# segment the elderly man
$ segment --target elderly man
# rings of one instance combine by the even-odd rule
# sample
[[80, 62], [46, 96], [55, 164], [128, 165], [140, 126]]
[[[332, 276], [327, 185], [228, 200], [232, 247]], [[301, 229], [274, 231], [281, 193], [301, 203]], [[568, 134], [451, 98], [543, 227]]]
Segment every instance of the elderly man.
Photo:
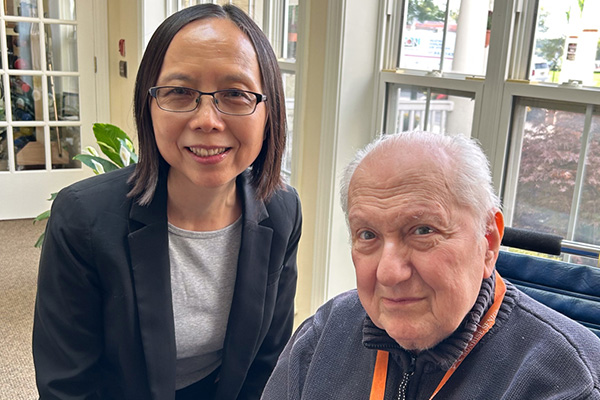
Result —
[[447, 136], [423, 132], [411, 132], [382, 137], [360, 152], [346, 170], [342, 185], [342, 204], [348, 220], [358, 289], [340, 295], [329, 301], [299, 327], [282, 354], [263, 394], [263, 399], [430, 399], [434, 397], [442, 399], [600, 399], [600, 340], [586, 328], [533, 300], [502, 279], [494, 270], [503, 232], [503, 218], [492, 186], [488, 160], [475, 142], [462, 136]]

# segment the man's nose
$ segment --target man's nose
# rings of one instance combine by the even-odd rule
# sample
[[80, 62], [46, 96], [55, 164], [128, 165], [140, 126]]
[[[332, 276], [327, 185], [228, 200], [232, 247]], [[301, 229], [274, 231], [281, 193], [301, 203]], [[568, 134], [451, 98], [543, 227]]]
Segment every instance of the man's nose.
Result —
[[410, 251], [398, 241], [385, 242], [377, 268], [377, 279], [379, 283], [385, 286], [393, 286], [409, 279], [413, 272], [410, 260]]

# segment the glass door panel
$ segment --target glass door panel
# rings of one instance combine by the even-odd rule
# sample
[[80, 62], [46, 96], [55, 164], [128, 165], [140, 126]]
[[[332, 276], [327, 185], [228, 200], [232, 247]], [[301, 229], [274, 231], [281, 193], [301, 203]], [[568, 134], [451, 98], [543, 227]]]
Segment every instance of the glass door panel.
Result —
[[4, 0], [5, 15], [10, 16], [38, 17], [37, 4], [37, 0]]
[[43, 6], [44, 14], [45, 18], [53, 19], [70, 20], [76, 20], [76, 11], [75, 0], [43, 0]]
[[79, 81], [77, 77], [63, 76], [48, 76], [49, 100], [48, 99], [49, 108], [49, 121], [60, 121], [62, 120], [75, 121], [79, 120]]
[[[47, 200], [50, 194], [71, 183], [91, 175], [91, 171], [82, 168], [80, 162], [72, 159], [83, 147], [93, 143], [92, 125], [95, 121], [96, 109], [94, 65], [94, 19], [92, 2], [86, 0], [21, 0], [4, 2], [0, 20], [3, 27], [2, 50], [6, 52], [1, 59], [9, 62], [0, 67], [0, 188], [0, 219], [27, 218], [35, 216], [49, 207]], [[80, 104], [80, 95], [85, 95], [86, 103]]]
[[78, 71], [77, 59], [77, 31], [76, 26], [63, 24], [44, 24], [46, 42], [47, 60], [47, 65], [48, 71]]

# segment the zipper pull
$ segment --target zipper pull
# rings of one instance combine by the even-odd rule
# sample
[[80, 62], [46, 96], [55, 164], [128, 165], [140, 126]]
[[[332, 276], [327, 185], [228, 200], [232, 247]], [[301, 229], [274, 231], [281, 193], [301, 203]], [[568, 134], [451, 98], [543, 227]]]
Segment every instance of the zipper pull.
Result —
[[402, 380], [399, 385], [398, 391], [398, 395], [397, 400], [406, 400], [406, 392], [409, 381], [415, 371], [416, 357], [411, 356], [411, 362], [408, 370], [403, 372]]

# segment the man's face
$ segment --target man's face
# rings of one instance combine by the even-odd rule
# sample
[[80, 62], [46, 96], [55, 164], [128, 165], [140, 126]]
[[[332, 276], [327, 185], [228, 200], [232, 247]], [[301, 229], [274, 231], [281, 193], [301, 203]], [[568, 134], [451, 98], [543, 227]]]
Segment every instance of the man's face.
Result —
[[418, 148], [394, 149], [393, 144], [384, 150], [380, 148], [366, 157], [356, 170], [350, 183], [348, 207], [353, 259], [356, 270], [358, 293], [363, 306], [375, 325], [384, 330], [403, 347], [410, 350], [423, 350], [434, 346], [454, 331], [475, 303], [483, 279], [489, 277], [493, 271], [497, 250], [491, 250], [487, 237], [481, 231], [471, 210], [458, 205], [453, 194], [453, 180], [451, 164], [442, 152]]

